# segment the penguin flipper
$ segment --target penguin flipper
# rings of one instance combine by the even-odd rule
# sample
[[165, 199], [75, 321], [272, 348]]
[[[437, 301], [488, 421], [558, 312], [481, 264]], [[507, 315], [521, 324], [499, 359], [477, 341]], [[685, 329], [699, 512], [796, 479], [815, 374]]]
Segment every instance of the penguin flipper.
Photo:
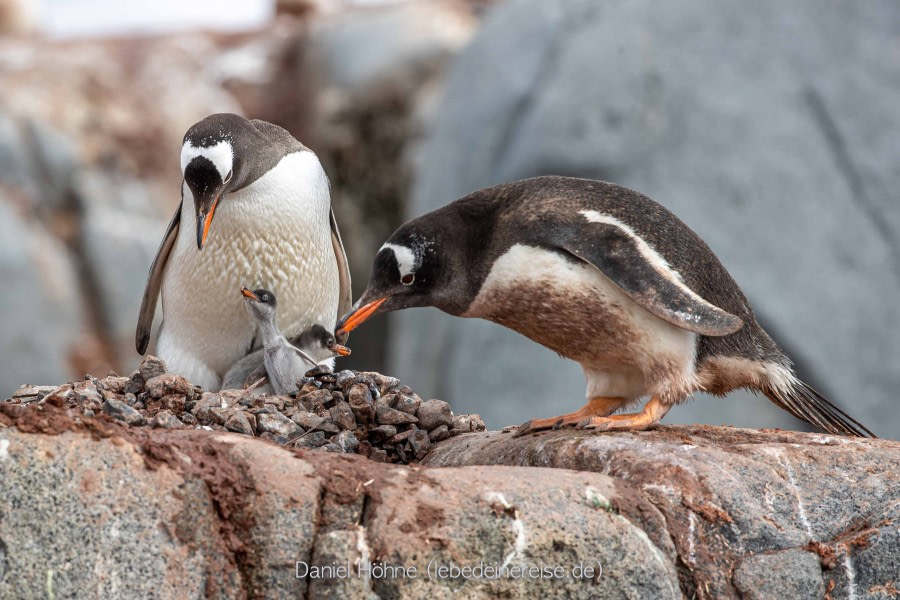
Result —
[[137, 352], [142, 355], [146, 352], [150, 339], [153, 319], [167, 261], [178, 234], [180, 223], [182, 203], [180, 201], [176, 211], [170, 222], [150, 269], [140, 310], [136, 331], [135, 343]]
[[[333, 207], [330, 214], [331, 240], [338, 266], [339, 278], [339, 301], [336, 319], [349, 312], [352, 305], [352, 292], [349, 265], [338, 227], [335, 217]], [[346, 334], [343, 339], [337, 342], [342, 343], [346, 341]]]
[[654, 315], [676, 326], [702, 335], [713, 336], [724, 336], [735, 332], [743, 326], [743, 321], [738, 317], [710, 303], [688, 287], [668, 262], [624, 224], [601, 222], [591, 222], [588, 236], [582, 230], [561, 244], [556, 240], [557, 247], [566, 253], [597, 268], [633, 300]]

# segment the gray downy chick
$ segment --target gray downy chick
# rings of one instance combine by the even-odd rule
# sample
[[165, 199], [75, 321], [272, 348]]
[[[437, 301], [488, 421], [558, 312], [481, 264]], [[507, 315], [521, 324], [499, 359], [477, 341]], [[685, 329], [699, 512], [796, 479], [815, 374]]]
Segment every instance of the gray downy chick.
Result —
[[247, 310], [262, 342], [262, 348], [237, 361], [224, 376], [222, 389], [252, 388], [255, 394], [287, 394], [297, 390], [296, 383], [307, 371], [336, 356], [346, 356], [350, 354], [350, 349], [337, 343], [335, 336], [322, 325], [316, 324], [306, 329], [296, 339], [296, 347], [280, 333], [275, 324], [277, 302], [274, 293], [263, 288], [252, 291], [243, 286], [240, 291], [244, 297]]

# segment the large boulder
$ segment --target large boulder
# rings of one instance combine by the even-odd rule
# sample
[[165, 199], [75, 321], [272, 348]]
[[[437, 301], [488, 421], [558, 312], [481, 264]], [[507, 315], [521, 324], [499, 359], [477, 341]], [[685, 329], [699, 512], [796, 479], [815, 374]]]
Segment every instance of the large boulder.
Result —
[[[356, 456], [337, 456], [317, 451], [295, 452], [243, 436], [192, 431], [134, 430], [100, 420], [72, 421], [64, 413], [50, 410], [0, 420], [16, 426], [0, 431], [0, 599], [52, 595], [63, 597], [292, 597], [306, 594], [319, 598], [450, 598], [461, 592], [470, 598], [567, 596], [573, 598], [680, 597], [674, 554], [660, 514], [648, 500], [627, 498], [610, 476], [561, 470], [541, 472], [521, 467], [430, 469], [384, 465]], [[475, 578], [467, 569], [512, 569], [513, 576]]]
[[612, 476], [619, 483], [645, 497], [664, 515], [667, 532], [677, 553], [681, 590], [685, 597], [740, 598], [822, 598], [827, 590], [831, 598], [890, 597], [900, 565], [900, 533], [896, 524], [900, 514], [900, 478], [895, 468], [900, 446], [897, 442], [850, 439], [830, 435], [748, 430], [705, 426], [668, 426], [649, 432], [598, 435], [590, 432], [559, 431], [516, 438], [510, 433], [489, 432], [468, 434], [439, 444], [423, 463], [435, 467], [486, 465], [511, 465], [587, 471]]
[[[704, 238], [743, 287], [762, 322], [798, 363], [799, 373], [881, 435], [897, 435], [900, 419], [893, 409], [900, 371], [890, 357], [900, 355], [895, 300], [900, 294], [900, 211], [895, 210], [900, 148], [895, 134], [900, 124], [900, 63], [894, 59], [900, 42], [898, 4], [885, 0], [863, 5], [824, 4], [810, 0], [789, 3], [694, 0], [676, 3], [513, 0], [495, 7], [478, 36], [455, 64], [416, 179], [411, 216], [420, 215], [483, 186], [544, 173], [608, 179], [645, 193], [672, 210]], [[507, 330], [485, 322], [457, 320], [429, 309], [392, 315], [390, 370], [415, 387], [443, 397], [463, 412], [478, 410], [493, 427], [573, 410], [580, 405], [585, 390], [580, 369]], [[799, 426], [765, 400], [738, 394], [724, 401], [704, 397], [671, 413], [669, 421]]]
[[515, 438], [512, 433], [469, 433], [441, 442], [420, 465], [386, 465], [357, 456], [282, 447], [236, 433], [128, 426], [105, 415], [89, 418], [53, 395], [24, 404], [0, 403], [0, 599], [30, 597], [205, 597], [440, 598], [552, 598], [821, 598], [827, 591], [833, 600], [890, 594], [898, 571], [900, 503], [899, 446], [896, 442], [706, 427], [666, 427], [652, 432], [608, 434], [562, 431]]

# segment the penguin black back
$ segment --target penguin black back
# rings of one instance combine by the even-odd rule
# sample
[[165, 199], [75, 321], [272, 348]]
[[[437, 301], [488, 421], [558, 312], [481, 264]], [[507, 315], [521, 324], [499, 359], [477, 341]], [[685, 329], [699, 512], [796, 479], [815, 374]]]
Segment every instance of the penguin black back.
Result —
[[[760, 391], [787, 411], [830, 432], [863, 435], [871, 433], [794, 376], [790, 361], [758, 323], [741, 289], [705, 242], [671, 212], [642, 194], [611, 183], [563, 177], [540, 177], [483, 189], [401, 226], [378, 251], [369, 285], [354, 309], [339, 322], [338, 333], [349, 331], [376, 313], [417, 306], [433, 306], [456, 316], [489, 318], [581, 363], [588, 379], [588, 405], [559, 419], [567, 424], [590, 416], [591, 426], [612, 429], [645, 428], [659, 421], [672, 405], [700, 390], [721, 394], [741, 386]], [[642, 413], [607, 417], [614, 411], [644, 394], [652, 396]], [[541, 429], [556, 421], [541, 419]]]

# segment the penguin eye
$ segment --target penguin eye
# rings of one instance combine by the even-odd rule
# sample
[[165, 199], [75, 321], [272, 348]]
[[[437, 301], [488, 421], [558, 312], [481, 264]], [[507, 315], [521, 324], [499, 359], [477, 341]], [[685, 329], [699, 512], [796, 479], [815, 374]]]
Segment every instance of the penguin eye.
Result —
[[227, 184], [231, 179], [233, 174], [233, 170], [229, 170], [229, 171], [226, 175], [223, 181], [224, 184]]
[[401, 283], [404, 285], [410, 285], [414, 282], [415, 278], [415, 274], [410, 273], [403, 275], [401, 278]]
[[327, 340], [327, 346], [328, 348], [332, 348], [335, 344], [335, 340], [332, 338], [331, 338]]
[[263, 296], [262, 294], [261, 300], [266, 303], [267, 303], [270, 301], [270, 297], [268, 294], [264, 294]]

